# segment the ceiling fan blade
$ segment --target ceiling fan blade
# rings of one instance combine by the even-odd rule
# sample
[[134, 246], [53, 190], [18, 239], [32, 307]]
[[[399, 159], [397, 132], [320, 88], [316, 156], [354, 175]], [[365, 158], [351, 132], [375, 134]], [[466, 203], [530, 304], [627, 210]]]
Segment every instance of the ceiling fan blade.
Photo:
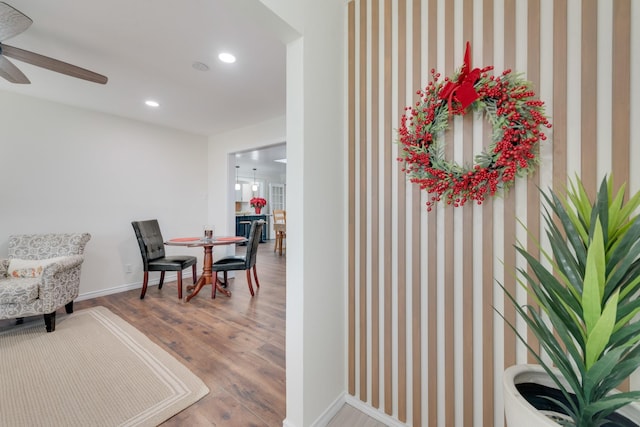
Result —
[[14, 59], [56, 72], [74, 77], [101, 84], [106, 84], [108, 80], [107, 77], [77, 66], [58, 60], [18, 48], [1, 44], [2, 54]]
[[4, 2], [0, 2], [0, 41], [2, 41], [12, 37], [24, 31], [34, 22], [28, 17]]
[[30, 82], [28, 78], [12, 63], [7, 59], [4, 56], [0, 55], [0, 77], [1, 77], [12, 83], [25, 84], [29, 84]]

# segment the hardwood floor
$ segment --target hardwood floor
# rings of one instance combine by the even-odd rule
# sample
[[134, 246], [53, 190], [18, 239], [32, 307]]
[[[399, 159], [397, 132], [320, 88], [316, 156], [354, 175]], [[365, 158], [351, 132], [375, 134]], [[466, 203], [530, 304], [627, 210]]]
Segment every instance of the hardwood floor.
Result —
[[[261, 286], [254, 298], [250, 297], [244, 272], [238, 272], [235, 279], [230, 281], [231, 299], [218, 293], [215, 300], [211, 299], [211, 286], [206, 286], [189, 304], [178, 301], [176, 282], [167, 282], [160, 291], [156, 286], [150, 286], [143, 300], [139, 300], [139, 289], [73, 303], [75, 311], [95, 306], [104, 306], [131, 324], [184, 364], [209, 387], [210, 393], [198, 402], [163, 423], [165, 427], [175, 426], [280, 427], [286, 415], [285, 368], [286, 250], [281, 256], [273, 252], [275, 240], [271, 240], [259, 245], [257, 265]], [[383, 425], [346, 404], [327, 427], [377, 427]], [[0, 331], [15, 326], [15, 319], [0, 320]], [[57, 311], [58, 320], [67, 315], [63, 308]], [[183, 284], [186, 295], [186, 285], [192, 281], [188, 278]], [[40, 316], [24, 320], [39, 321]], [[239, 247], [237, 252], [242, 253], [243, 248]]]
[[386, 427], [386, 425], [363, 413], [349, 404], [344, 404], [340, 410], [329, 422], [326, 427]]
[[[130, 323], [179, 360], [206, 383], [211, 392], [198, 402], [165, 422], [162, 426], [281, 426], [286, 414], [285, 407], [285, 298], [286, 291], [285, 257], [273, 253], [274, 240], [260, 245], [257, 261], [257, 271], [261, 286], [254, 299], [250, 296], [244, 272], [237, 272], [236, 278], [230, 281], [229, 288], [233, 294], [230, 298], [218, 293], [215, 300], [211, 298], [211, 287], [207, 286], [189, 303], [181, 303], [177, 298], [176, 282], [167, 282], [160, 291], [155, 285], [148, 289], [144, 300], [139, 299], [139, 289], [75, 303], [74, 309], [78, 310], [93, 306], [105, 306]], [[192, 281], [188, 278], [184, 283], [186, 295], [186, 285]], [[58, 310], [58, 316], [64, 316], [64, 310]]]

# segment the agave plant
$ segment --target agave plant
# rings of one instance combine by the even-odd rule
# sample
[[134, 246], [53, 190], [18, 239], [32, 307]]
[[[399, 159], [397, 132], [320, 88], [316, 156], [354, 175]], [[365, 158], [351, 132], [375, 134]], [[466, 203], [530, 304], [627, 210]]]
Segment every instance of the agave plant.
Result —
[[[571, 182], [566, 197], [542, 193], [545, 204], [544, 217], [552, 254], [547, 252], [538, 244], [541, 253], [548, 263], [549, 269], [519, 244], [516, 249], [526, 260], [533, 274], [529, 274], [526, 268], [519, 268], [519, 282], [535, 300], [538, 306], [520, 306], [512, 295], [505, 291], [519, 314], [536, 336], [547, 358], [540, 352], [530, 346], [511, 324], [512, 329], [544, 368], [565, 397], [565, 402], [553, 401], [564, 409], [572, 421], [564, 421], [564, 425], [579, 426], [599, 426], [605, 423], [605, 418], [629, 403], [640, 399], [640, 391], [621, 392], [613, 391], [640, 366], [640, 323], [633, 320], [640, 310], [640, 218], [636, 212], [640, 202], [640, 193], [635, 194], [628, 202], [624, 202], [625, 184], [613, 195], [611, 178], [604, 178], [593, 203], [578, 178]], [[564, 376], [565, 383], [556, 375], [557, 370]]]

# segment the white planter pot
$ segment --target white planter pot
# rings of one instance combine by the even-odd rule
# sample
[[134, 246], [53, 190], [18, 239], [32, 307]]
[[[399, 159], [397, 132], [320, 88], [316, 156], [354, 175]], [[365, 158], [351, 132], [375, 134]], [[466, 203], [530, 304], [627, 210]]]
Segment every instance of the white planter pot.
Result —
[[[516, 388], [516, 384], [527, 383], [534, 383], [551, 387], [556, 388], [555, 384], [548, 375], [542, 366], [531, 364], [524, 364], [522, 365], [515, 365], [506, 369], [503, 376], [503, 387], [505, 416], [508, 427], [556, 427], [560, 425], [527, 402], [527, 401]], [[617, 412], [640, 425], [640, 404], [632, 403], [617, 411]]]

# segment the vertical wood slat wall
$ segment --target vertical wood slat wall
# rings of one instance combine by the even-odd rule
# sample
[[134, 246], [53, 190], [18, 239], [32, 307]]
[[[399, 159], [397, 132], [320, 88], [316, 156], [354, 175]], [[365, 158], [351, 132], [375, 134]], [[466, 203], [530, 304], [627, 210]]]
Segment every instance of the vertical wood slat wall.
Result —
[[[615, 183], [629, 182], [629, 190], [639, 191], [640, 181], [631, 164], [639, 131], [631, 114], [640, 110], [640, 87], [630, 80], [638, 71], [640, 41], [633, 39], [632, 19], [640, 19], [640, 6], [626, 0], [355, 0], [348, 2], [348, 187], [349, 191], [348, 350], [348, 392], [361, 401], [409, 426], [502, 426], [503, 420], [501, 373], [508, 364], [532, 362], [530, 356], [494, 311], [494, 307], [522, 327], [495, 282], [499, 280], [525, 304], [527, 299], [517, 288], [511, 272], [523, 263], [512, 248], [518, 238], [532, 251], [536, 243], [524, 234], [516, 219], [522, 220], [544, 243], [538, 187], [562, 191], [571, 176], [582, 176], [591, 195], [604, 175], [614, 171]], [[397, 160], [396, 130], [405, 107], [417, 101], [415, 92], [428, 84], [432, 67], [447, 77], [461, 66], [465, 41], [471, 41], [473, 66], [495, 65], [497, 73], [508, 68], [525, 73], [545, 105], [553, 126], [541, 147], [539, 171], [527, 180], [520, 180], [506, 196], [462, 208], [439, 206], [428, 214], [424, 206], [428, 196], [406, 180]], [[491, 128], [484, 120], [470, 116], [456, 117], [447, 134], [447, 158], [467, 162], [489, 142]]]

